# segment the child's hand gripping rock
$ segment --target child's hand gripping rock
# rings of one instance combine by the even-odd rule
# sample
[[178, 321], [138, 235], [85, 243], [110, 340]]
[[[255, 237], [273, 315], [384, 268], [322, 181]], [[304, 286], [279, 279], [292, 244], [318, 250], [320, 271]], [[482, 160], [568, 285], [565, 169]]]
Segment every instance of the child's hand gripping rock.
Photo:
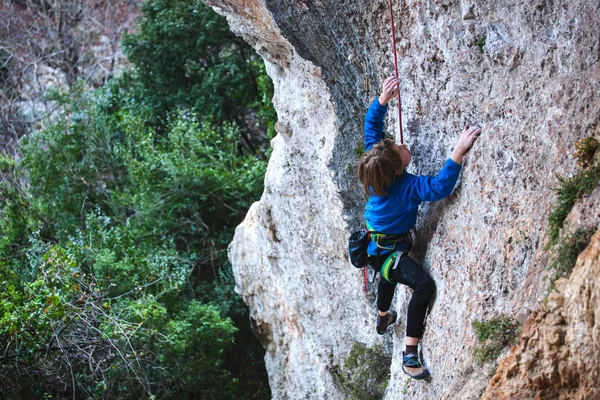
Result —
[[482, 129], [477, 127], [466, 127], [459, 139], [451, 155], [451, 159], [460, 165], [462, 163], [462, 159], [464, 155], [471, 147], [476, 139], [478, 138], [482, 131]]

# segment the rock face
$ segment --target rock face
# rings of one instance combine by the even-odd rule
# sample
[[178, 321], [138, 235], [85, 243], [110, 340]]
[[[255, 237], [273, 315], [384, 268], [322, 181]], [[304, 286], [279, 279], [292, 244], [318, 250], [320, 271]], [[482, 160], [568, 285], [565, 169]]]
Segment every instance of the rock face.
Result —
[[[436, 281], [437, 291], [423, 340], [425, 360], [434, 378], [430, 383], [410, 381], [401, 373], [401, 354], [404, 343], [404, 317], [392, 333], [379, 337], [375, 332], [375, 285], [370, 283], [365, 295], [361, 273], [348, 264], [345, 242], [350, 231], [361, 224], [365, 200], [356, 178], [356, 166], [361, 146], [364, 111], [377, 95], [382, 80], [393, 72], [387, 1], [206, 0], [219, 12], [226, 15], [233, 31], [245, 38], [265, 59], [276, 88], [274, 100], [279, 119], [263, 195], [238, 228], [230, 250], [238, 290], [251, 309], [252, 322], [267, 351], [266, 360], [274, 399], [345, 399], [352, 395], [343, 380], [345, 360], [356, 341], [370, 347], [384, 343], [392, 354], [391, 375], [385, 398], [480, 398], [492, 377], [488, 368], [479, 368], [472, 358], [476, 341], [471, 322], [504, 313], [527, 319], [528, 310], [537, 310], [548, 288], [546, 219], [556, 199], [552, 189], [558, 186], [557, 176], [569, 176], [578, 169], [573, 155], [577, 139], [599, 135], [600, 107], [600, 4], [588, 0], [482, 1], [394, 1], [400, 77], [402, 85], [404, 136], [413, 153], [412, 174], [435, 174], [440, 169], [465, 125], [479, 124], [485, 131], [465, 160], [459, 186], [448, 199], [422, 207], [413, 254]], [[519, 385], [511, 383], [505, 392], [500, 388], [524, 361], [515, 359], [511, 372], [500, 372], [486, 393], [510, 393]], [[399, 286], [392, 307], [405, 315], [410, 292]], [[589, 331], [598, 365], [598, 329], [590, 322], [575, 332]], [[397, 132], [397, 113], [388, 112], [388, 132]], [[531, 334], [534, 325], [528, 321], [523, 335]], [[545, 311], [538, 311], [532, 319], [545, 318]], [[578, 385], [594, 385], [591, 377]]]
[[597, 384], [600, 380], [600, 347], [598, 343], [600, 336], [600, 280], [597, 278], [600, 272], [600, 230], [592, 238], [590, 245], [579, 257], [578, 262], [569, 280], [561, 279], [556, 282], [556, 290], [549, 295], [548, 300], [523, 326], [523, 331], [518, 344], [514, 347], [509, 355], [501, 360], [497, 371], [483, 397], [487, 399], [538, 398], [542, 399], [553, 398], [593, 399], [600, 398], [600, 388]]

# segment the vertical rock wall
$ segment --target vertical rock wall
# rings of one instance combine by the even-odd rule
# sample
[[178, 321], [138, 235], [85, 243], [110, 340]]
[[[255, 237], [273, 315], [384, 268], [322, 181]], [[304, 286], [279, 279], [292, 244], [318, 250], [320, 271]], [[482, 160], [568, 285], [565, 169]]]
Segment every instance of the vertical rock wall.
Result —
[[[447, 1], [394, 1], [402, 91], [405, 140], [413, 152], [412, 174], [435, 174], [449, 155], [463, 125], [480, 124], [485, 132], [465, 160], [460, 185], [447, 200], [422, 207], [414, 255], [437, 282], [437, 297], [428, 319], [424, 340], [424, 356], [434, 378], [431, 383], [408, 381], [400, 370], [404, 317], [394, 331], [383, 338], [375, 334], [374, 284], [369, 285], [369, 295], [362, 292], [362, 274], [351, 267], [346, 258], [346, 239], [351, 228], [359, 226], [365, 199], [360, 192], [355, 169], [362, 140], [362, 120], [369, 103], [375, 98], [381, 81], [393, 71], [386, 1], [284, 0], [206, 0], [227, 18], [233, 31], [244, 37], [265, 59], [275, 86], [275, 103], [279, 120], [262, 198], [250, 210], [245, 221], [238, 228], [230, 250], [238, 290], [249, 306], [256, 331], [268, 351], [266, 359], [274, 398], [347, 399], [348, 389], [338, 379], [353, 343], [392, 345], [392, 374], [385, 398], [478, 398], [489, 384], [489, 371], [478, 367], [471, 356], [476, 343], [470, 322], [502, 313], [513, 314], [537, 307], [547, 288], [546, 219], [555, 200], [556, 175], [572, 175], [578, 169], [572, 154], [576, 140], [599, 135], [600, 105], [600, 4], [596, 1]], [[405, 314], [410, 292], [399, 286], [392, 307]], [[396, 113], [389, 112], [388, 131], [397, 132]]]

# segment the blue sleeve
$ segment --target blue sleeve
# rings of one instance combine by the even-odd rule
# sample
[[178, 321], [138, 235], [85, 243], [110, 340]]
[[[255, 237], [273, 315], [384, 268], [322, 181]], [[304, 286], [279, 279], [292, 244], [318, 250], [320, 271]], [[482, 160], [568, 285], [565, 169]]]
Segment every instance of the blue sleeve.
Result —
[[365, 151], [369, 151], [374, 144], [384, 139], [385, 136], [384, 131], [384, 118], [388, 108], [388, 105], [381, 106], [377, 98], [369, 108], [365, 117], [364, 132], [364, 141]]
[[435, 201], [440, 200], [450, 195], [458, 179], [459, 174], [461, 170], [462, 166], [451, 159], [448, 159], [443, 167], [440, 171], [437, 176], [417, 176], [414, 187], [415, 191], [413, 192], [420, 201]]

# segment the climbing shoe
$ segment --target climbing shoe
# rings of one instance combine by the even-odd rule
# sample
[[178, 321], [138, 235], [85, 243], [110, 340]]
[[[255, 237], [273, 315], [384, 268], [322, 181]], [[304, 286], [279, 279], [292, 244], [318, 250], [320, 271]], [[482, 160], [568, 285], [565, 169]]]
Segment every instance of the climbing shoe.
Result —
[[424, 379], [430, 376], [428, 369], [423, 366], [421, 362], [417, 353], [411, 353], [405, 354], [403, 351], [403, 359], [402, 368], [403, 372], [410, 376], [411, 378], [416, 379]]
[[397, 315], [394, 311], [390, 311], [384, 316], [380, 316], [378, 313], [377, 319], [377, 323], [376, 330], [379, 335], [383, 335], [386, 331], [388, 327], [394, 323], [396, 321]]

